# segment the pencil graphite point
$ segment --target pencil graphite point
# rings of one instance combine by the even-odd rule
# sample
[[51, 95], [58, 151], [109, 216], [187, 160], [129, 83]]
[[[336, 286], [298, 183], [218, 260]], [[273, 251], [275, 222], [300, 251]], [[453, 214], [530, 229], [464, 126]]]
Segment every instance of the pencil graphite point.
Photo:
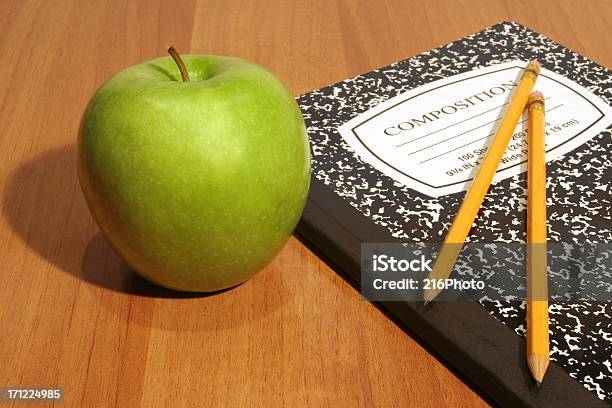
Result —
[[549, 365], [549, 357], [542, 355], [529, 355], [527, 358], [528, 367], [533, 377], [537, 384], [541, 384], [543, 380], [545, 374]]
[[424, 306], [428, 304], [436, 298], [441, 292], [441, 290], [437, 289], [426, 289], [424, 292]]

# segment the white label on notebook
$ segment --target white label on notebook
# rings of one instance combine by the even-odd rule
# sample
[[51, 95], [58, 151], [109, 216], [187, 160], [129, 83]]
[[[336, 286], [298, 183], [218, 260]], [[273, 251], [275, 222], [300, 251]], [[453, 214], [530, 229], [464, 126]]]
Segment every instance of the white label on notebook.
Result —
[[[401, 94], [350, 120], [337, 130], [360, 157], [387, 175], [413, 189], [433, 197], [441, 196], [467, 190], [504, 115], [527, 63], [516, 60], [439, 80]], [[575, 82], [543, 68], [533, 90], [543, 91], [546, 101], [546, 160], [549, 161], [565, 154], [588, 141], [612, 123], [612, 108], [597, 96]], [[526, 171], [527, 146], [527, 116], [525, 112], [517, 126], [496, 174], [493, 183]]]

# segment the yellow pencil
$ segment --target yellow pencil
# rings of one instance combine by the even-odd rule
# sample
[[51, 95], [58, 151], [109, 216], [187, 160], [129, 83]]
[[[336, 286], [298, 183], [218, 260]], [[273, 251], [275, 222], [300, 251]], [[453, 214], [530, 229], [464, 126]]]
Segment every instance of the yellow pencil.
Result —
[[549, 339], [547, 269], [547, 254], [546, 250], [547, 234], [546, 209], [546, 186], [544, 98], [540, 92], [535, 92], [530, 96], [528, 108], [529, 117], [528, 158], [528, 197], [527, 220], [528, 263], [527, 336], [527, 362], [532, 375], [538, 384], [541, 384], [549, 363]]
[[[474, 221], [515, 128], [526, 106], [527, 102], [540, 70], [540, 64], [536, 61], [532, 61], [526, 66], [521, 80], [506, 113], [490, 146], [482, 164], [447, 234], [443, 246], [427, 279], [434, 280], [442, 280], [448, 278]], [[425, 303], [434, 299], [442, 290], [430, 285], [430, 289], [424, 290], [424, 299]]]

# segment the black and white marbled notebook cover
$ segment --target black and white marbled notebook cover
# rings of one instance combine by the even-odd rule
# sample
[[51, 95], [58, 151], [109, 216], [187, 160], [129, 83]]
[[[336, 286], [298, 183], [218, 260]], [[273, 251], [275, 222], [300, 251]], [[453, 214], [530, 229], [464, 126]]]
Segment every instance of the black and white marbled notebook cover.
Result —
[[[612, 72], [580, 55], [517, 23], [504, 22], [449, 44], [408, 59], [309, 93], [297, 98], [306, 121], [311, 145], [313, 177], [322, 182], [371, 221], [388, 230], [393, 237], [406, 241], [441, 242], [464, 196], [460, 193], [434, 198], [424, 195], [393, 180], [359, 158], [337, 132], [337, 128], [350, 119], [399, 94], [430, 82], [483, 67], [512, 60], [538, 60], [546, 68], [564, 76], [585, 87], [608, 103], [612, 105]], [[612, 177], [612, 129], [608, 128], [580, 147], [548, 164], [549, 183], [548, 192], [553, 205], [549, 207], [550, 241], [585, 243], [609, 243], [612, 237], [611, 197], [610, 192]], [[551, 358], [602, 400], [612, 403], [612, 302], [564, 302], [550, 304], [551, 334]], [[519, 220], [526, 219], [525, 172], [492, 185], [468, 240], [472, 242], [522, 242], [526, 227]], [[513, 302], [482, 302], [482, 307], [520, 335], [524, 335], [524, 304]]]

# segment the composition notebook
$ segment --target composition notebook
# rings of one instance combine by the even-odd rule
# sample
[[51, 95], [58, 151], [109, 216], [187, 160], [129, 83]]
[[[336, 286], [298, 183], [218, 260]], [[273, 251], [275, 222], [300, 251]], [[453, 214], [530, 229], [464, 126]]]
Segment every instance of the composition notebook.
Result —
[[[535, 89], [545, 88], [548, 127], [547, 148], [549, 242], [610, 243], [612, 237], [611, 198], [612, 179], [611, 134], [612, 72], [518, 23], [504, 22], [439, 48], [298, 97], [306, 121], [311, 148], [312, 180], [310, 197], [297, 232], [303, 240], [359, 289], [360, 282], [360, 247], [366, 242], [441, 242], [456, 213], [501, 112], [526, 61], [537, 59], [544, 67]], [[423, 309], [419, 302], [377, 302], [384, 312], [493, 402], [509, 406], [606, 406], [612, 403], [612, 302], [590, 301], [550, 302], [551, 364], [541, 388], [534, 386], [525, 362], [525, 302], [485, 301], [434, 302]], [[526, 182], [524, 147], [520, 136], [512, 139], [469, 236], [469, 242], [525, 242]]]

